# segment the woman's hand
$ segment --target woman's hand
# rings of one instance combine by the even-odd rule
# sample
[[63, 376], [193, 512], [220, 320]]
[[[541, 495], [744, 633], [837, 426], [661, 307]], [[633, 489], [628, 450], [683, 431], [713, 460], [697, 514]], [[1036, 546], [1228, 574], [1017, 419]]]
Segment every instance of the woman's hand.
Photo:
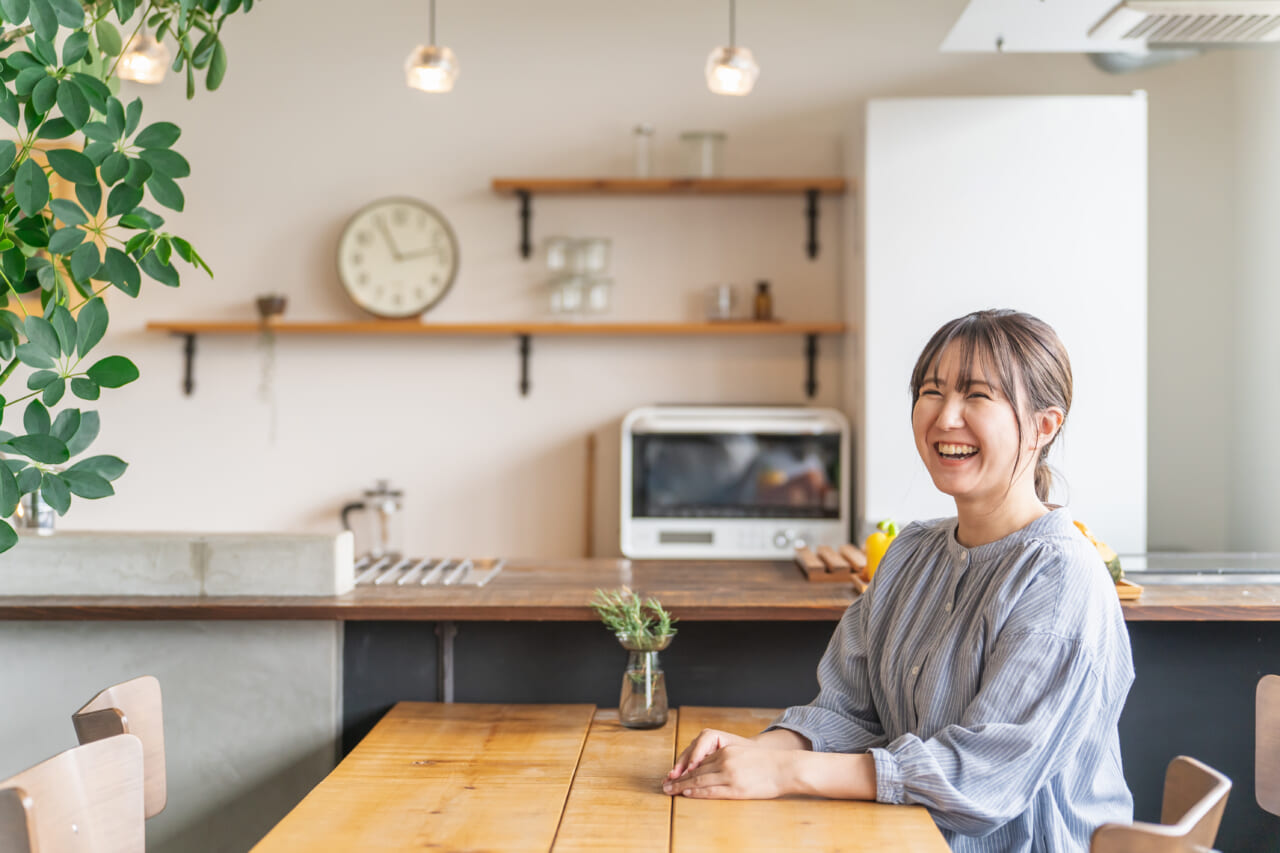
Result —
[[[698, 737], [685, 753], [690, 755], [697, 747], [714, 743], [721, 737], [732, 738], [734, 742], [720, 745], [681, 774], [664, 781], [663, 790], [667, 794], [703, 798], [732, 799], [773, 799], [788, 792], [793, 758], [809, 754], [796, 750], [771, 749], [722, 732], [707, 730]], [[676, 773], [685, 757], [683, 753], [672, 773]]]
[[681, 753], [667, 777], [668, 780], [673, 780], [698, 767], [708, 755], [729, 745], [744, 745], [752, 743], [749, 739], [722, 731], [711, 729], [704, 729], [685, 750]]

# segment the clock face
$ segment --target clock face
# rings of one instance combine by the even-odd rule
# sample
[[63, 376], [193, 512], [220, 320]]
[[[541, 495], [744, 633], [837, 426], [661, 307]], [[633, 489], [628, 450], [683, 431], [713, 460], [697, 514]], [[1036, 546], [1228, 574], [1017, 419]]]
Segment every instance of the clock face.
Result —
[[422, 202], [408, 198], [390, 198], [374, 202], [355, 214], [344, 229], [338, 248], [338, 272], [345, 290], [359, 307], [380, 317], [403, 318], [420, 315], [433, 306], [445, 295], [456, 276], [459, 258], [456, 238], [440, 212]]

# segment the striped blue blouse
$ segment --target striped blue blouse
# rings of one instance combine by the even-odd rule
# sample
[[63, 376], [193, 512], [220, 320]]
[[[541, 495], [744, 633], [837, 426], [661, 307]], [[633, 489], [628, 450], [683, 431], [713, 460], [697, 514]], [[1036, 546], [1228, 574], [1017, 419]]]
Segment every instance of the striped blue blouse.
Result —
[[815, 751], [870, 752], [876, 761], [877, 801], [927, 806], [954, 851], [1088, 851], [1090, 834], [1102, 823], [1132, 821], [1132, 799], [1122, 772], [1117, 722], [1134, 676], [1128, 634], [1112, 582], [1095, 549], [1073, 525], [1067, 509], [1056, 509], [1006, 538], [969, 550], [955, 540], [955, 518], [910, 524], [893, 542], [868, 589], [845, 612], [818, 667], [819, 694], [809, 705], [789, 708], [772, 724], [808, 737]]

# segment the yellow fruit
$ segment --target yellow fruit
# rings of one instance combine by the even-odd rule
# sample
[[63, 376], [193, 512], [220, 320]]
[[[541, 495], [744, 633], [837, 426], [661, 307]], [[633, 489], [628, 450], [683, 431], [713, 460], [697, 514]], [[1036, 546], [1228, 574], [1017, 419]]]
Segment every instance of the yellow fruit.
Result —
[[1105, 564], [1114, 582], [1119, 582], [1123, 577], [1123, 570], [1118, 556], [1114, 550], [1096, 538], [1082, 522], [1074, 521], [1075, 525], [1094, 546]]
[[880, 522], [877, 526], [877, 532], [871, 534], [867, 539], [863, 548], [867, 558], [866, 574], [868, 581], [873, 577], [880, 562], [897, 533], [896, 523], [887, 519]]

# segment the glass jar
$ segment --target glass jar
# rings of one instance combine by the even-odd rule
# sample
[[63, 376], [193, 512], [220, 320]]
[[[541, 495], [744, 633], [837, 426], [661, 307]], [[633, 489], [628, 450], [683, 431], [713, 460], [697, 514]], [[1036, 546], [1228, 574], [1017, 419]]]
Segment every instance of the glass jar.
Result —
[[647, 178], [652, 175], [653, 165], [652, 139], [654, 132], [654, 127], [649, 124], [643, 123], [636, 125], [633, 129], [634, 176], [638, 178]]
[[592, 278], [587, 281], [584, 300], [585, 310], [590, 313], [599, 314], [607, 312], [610, 306], [611, 292], [613, 280], [609, 278]]
[[623, 727], [643, 729], [662, 727], [668, 718], [668, 702], [664, 675], [658, 660], [658, 652], [666, 648], [671, 639], [670, 635], [654, 640], [627, 634], [617, 634], [618, 640], [628, 652], [628, 660], [622, 683], [619, 705], [619, 722]]
[[683, 172], [686, 177], [701, 178], [714, 178], [722, 175], [723, 163], [723, 148], [727, 134], [717, 131], [690, 131], [680, 135], [683, 151]]

